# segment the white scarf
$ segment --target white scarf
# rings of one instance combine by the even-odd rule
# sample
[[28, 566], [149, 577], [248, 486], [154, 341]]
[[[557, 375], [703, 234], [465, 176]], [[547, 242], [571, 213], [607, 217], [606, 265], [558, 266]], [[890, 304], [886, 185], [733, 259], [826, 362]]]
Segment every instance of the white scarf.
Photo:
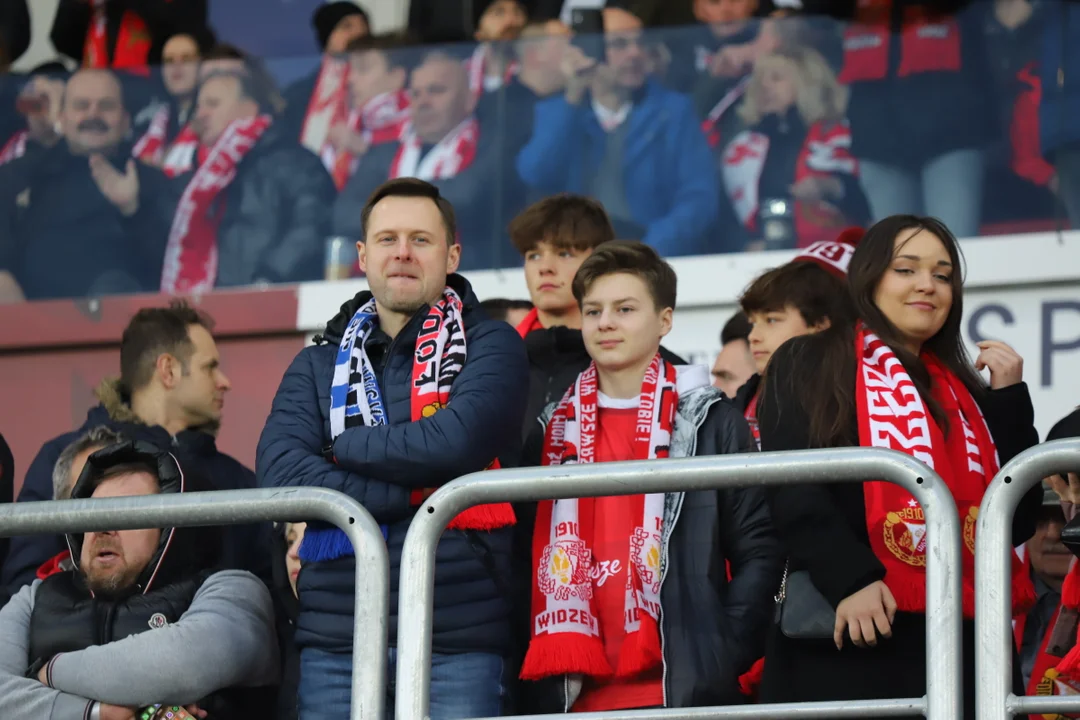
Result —
[[479, 132], [479, 125], [475, 118], [470, 116], [463, 121], [440, 141], [421, 159], [421, 141], [410, 124], [405, 127], [400, 145], [391, 166], [389, 179], [404, 177], [415, 177], [427, 181], [453, 178], [470, 165], [475, 158]]

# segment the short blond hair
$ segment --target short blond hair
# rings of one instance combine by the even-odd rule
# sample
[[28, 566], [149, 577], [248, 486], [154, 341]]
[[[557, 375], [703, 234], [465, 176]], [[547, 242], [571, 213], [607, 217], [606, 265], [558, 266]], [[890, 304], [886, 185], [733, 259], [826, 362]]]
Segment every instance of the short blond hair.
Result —
[[765, 117], [758, 104], [761, 91], [761, 76], [767, 70], [778, 65], [783, 65], [794, 69], [794, 81], [796, 85], [796, 107], [805, 125], [810, 126], [822, 121], [833, 123], [842, 121], [845, 116], [849, 92], [847, 88], [838, 82], [836, 75], [822, 56], [815, 50], [803, 47], [780, 49], [762, 56], [756, 61], [752, 75], [738, 113], [739, 117], [749, 126], [755, 126]]

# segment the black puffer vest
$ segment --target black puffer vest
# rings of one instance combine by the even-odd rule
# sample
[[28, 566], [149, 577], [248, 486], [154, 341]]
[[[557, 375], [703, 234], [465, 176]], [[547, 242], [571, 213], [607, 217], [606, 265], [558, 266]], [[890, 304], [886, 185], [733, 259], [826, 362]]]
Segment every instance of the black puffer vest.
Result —
[[81, 578], [75, 572], [63, 572], [47, 578], [37, 589], [31, 618], [28, 656], [36, 663], [46, 661], [59, 653], [72, 652], [120, 640], [139, 633], [162, 628], [176, 622], [191, 604], [196, 592], [210, 574], [206, 571], [194, 577], [170, 584], [146, 594], [136, 594], [117, 600], [95, 598], [88, 593]]
[[[120, 640], [140, 633], [162, 629], [176, 622], [187, 611], [200, 587], [213, 572], [206, 570], [192, 577], [174, 582], [145, 594], [134, 594], [122, 599], [103, 599], [90, 596], [80, 576], [74, 572], [64, 572], [48, 577], [37, 589], [31, 618], [28, 657], [34, 661], [30, 668], [35, 673], [41, 666], [58, 653], [71, 652]], [[198, 701], [199, 707], [208, 712], [208, 720], [256, 720], [272, 716], [274, 692], [263, 688], [230, 688], [218, 691]]]
[[[81, 533], [66, 536], [75, 569], [48, 577], [37, 588], [31, 617], [28, 656], [32, 661], [29, 676], [34, 677], [38, 669], [58, 653], [72, 652], [125, 639], [140, 633], [161, 629], [178, 621], [190, 607], [199, 589], [219, 567], [222, 544], [220, 528], [212, 527], [163, 528], [157, 550], [127, 594], [112, 598], [95, 597], [88, 589], [79, 569], [84, 537]], [[92, 453], [72, 491], [73, 499], [91, 498], [102, 474], [112, 467], [133, 462], [155, 465], [161, 495], [208, 490], [207, 480], [191, 467], [183, 471], [172, 454], [146, 442], [131, 441]], [[223, 689], [197, 702], [208, 714], [208, 720], [254, 720], [272, 716], [275, 693], [264, 688]]]

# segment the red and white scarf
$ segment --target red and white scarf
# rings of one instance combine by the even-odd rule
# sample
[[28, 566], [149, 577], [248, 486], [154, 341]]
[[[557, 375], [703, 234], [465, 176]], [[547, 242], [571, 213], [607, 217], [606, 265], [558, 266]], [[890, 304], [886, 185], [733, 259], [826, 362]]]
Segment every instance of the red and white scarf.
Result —
[[[751, 231], [756, 231], [760, 206], [760, 183], [771, 144], [770, 135], [753, 129], [739, 132], [724, 149], [721, 173], [724, 186], [738, 219]], [[858, 162], [850, 152], [852, 138], [847, 122], [835, 123], [818, 122], [810, 127], [796, 161], [793, 177], [795, 184], [807, 177], [829, 177], [858, 176]], [[799, 247], [806, 247], [818, 241], [835, 241], [837, 234], [848, 222], [837, 210], [827, 203], [796, 200], [794, 204], [794, 223]]]
[[479, 132], [479, 126], [476, 118], [470, 116], [449, 133], [421, 158], [421, 150], [422, 142], [413, 129], [411, 123], [405, 126], [399, 148], [392, 162], [388, 179], [403, 177], [414, 177], [428, 181], [453, 178], [472, 164], [476, 155]]
[[749, 84], [751, 76], [747, 75], [740, 80], [735, 86], [726, 93], [710, 111], [702, 124], [702, 130], [710, 147], [714, 149], [721, 143], [720, 121], [726, 112], [742, 98]]
[[[350, 132], [361, 135], [369, 148], [399, 140], [408, 118], [410, 103], [408, 94], [403, 91], [382, 93], [370, 99], [362, 108], [349, 110], [347, 125]], [[324, 145], [321, 155], [324, 165], [331, 174], [338, 189], [342, 188], [355, 171], [360, 159], [350, 152], [340, 151], [329, 142]]]
[[[890, 347], [860, 323], [856, 335], [857, 374], [856, 395], [860, 445], [902, 451], [929, 465], [944, 481], [955, 499], [963, 527], [962, 576], [963, 613], [968, 619], [974, 616], [974, 568], [975, 534], [979, 507], [986, 487], [1000, 468], [995, 444], [979, 407], [964, 384], [934, 356], [924, 352], [922, 359], [930, 374], [932, 395], [947, 416], [949, 431], [946, 436], [931, 415], [912, 380]], [[902, 611], [926, 612], [926, 526], [922, 509], [908, 491], [893, 483], [872, 480], [863, 484], [867, 524], [871, 547], [887, 571], [884, 579]], [[1034, 601], [1034, 589], [1019, 557], [1013, 554], [1012, 599], [1014, 616], [1027, 610]]]
[[[152, 45], [150, 32], [142, 18], [132, 10], [126, 10], [122, 15], [113, 54], [111, 66], [115, 68], [146, 70], [149, 54]], [[106, 4], [108, 0], [91, 0], [91, 17], [84, 45], [83, 66], [90, 68], [110, 68], [108, 45], [108, 34]]]
[[[595, 677], [631, 677], [661, 662], [659, 624], [664, 493], [635, 496], [632, 514], [641, 521], [627, 541], [627, 572], [625, 627], [626, 636], [616, 668], [612, 668], [605, 652], [593, 599], [594, 591], [592, 576], [594, 498], [543, 501], [538, 506], [533, 542], [532, 626], [530, 643], [521, 672], [522, 679], [533, 680], [555, 675], [583, 674]], [[557, 465], [594, 462], [598, 436], [598, 384], [595, 364], [590, 364], [562, 399], [546, 429], [542, 464]], [[668, 458], [678, 399], [675, 368], [657, 354], [646, 372], [642, 383], [634, 443], [634, 460]]]
[[470, 90], [475, 99], [479, 99], [485, 92], [493, 92], [500, 89], [509, 83], [520, 71], [520, 65], [517, 60], [511, 60], [507, 63], [502, 76], [489, 76], [488, 71], [494, 51], [492, 47], [486, 44], [479, 44], [469, 59], [464, 62], [468, 76]]
[[192, 176], [179, 201], [170, 231], [165, 256], [161, 290], [165, 294], [202, 293], [212, 289], [216, 280], [218, 259], [217, 232], [221, 214], [210, 212], [215, 200], [229, 185], [235, 176], [237, 166], [271, 124], [271, 116], [264, 115], [233, 122], [209, 151], [206, 159]]
[[757, 415], [757, 407], [760, 394], [760, 387], [749, 403], [744, 413], [744, 418], [747, 422], [749, 426], [756, 445], [758, 450], [761, 450], [760, 427]]
[[186, 124], [171, 144], [167, 141], [170, 116], [170, 109], [167, 105], [160, 108], [155, 114], [145, 134], [138, 140], [133, 150], [133, 156], [148, 164], [160, 167], [170, 179], [188, 171], [194, 166], [199, 143], [198, 138], [190, 124]]
[[[411, 421], [419, 422], [432, 416], [450, 403], [453, 383], [464, 367], [468, 355], [460, 295], [448, 286], [440, 299], [431, 306], [416, 340], [411, 387]], [[331, 434], [334, 439], [350, 427], [383, 425], [387, 423], [381, 388], [366, 351], [366, 341], [379, 322], [375, 301], [371, 299], [354, 313], [339, 345], [331, 392], [330, 422]], [[448, 526], [455, 529], [491, 530], [515, 524], [513, 507], [507, 502], [470, 507], [456, 517]], [[431, 491], [417, 490], [411, 494], [412, 505], [419, 506]], [[499, 469], [499, 461], [496, 457], [486, 469]]]
[[25, 154], [27, 141], [29, 137], [28, 131], [23, 130], [15, 133], [0, 149], [0, 165], [3, 165], [21, 157]]
[[348, 116], [348, 62], [328, 55], [324, 55], [319, 74], [306, 113], [301, 132], [300, 143], [320, 157], [329, 144], [329, 132], [336, 125], [346, 123]]

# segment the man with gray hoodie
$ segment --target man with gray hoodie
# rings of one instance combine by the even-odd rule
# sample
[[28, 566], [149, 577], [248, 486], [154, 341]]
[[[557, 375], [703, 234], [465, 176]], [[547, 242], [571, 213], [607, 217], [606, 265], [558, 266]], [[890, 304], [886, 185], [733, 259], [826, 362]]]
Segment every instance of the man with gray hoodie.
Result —
[[[0, 716], [6, 720], [132, 720], [143, 717], [249, 717], [274, 696], [267, 688], [278, 681], [279, 663], [272, 601], [264, 584], [250, 573], [234, 570], [217, 571], [221, 554], [220, 528], [167, 528], [97, 532], [67, 536], [75, 569], [51, 575], [20, 590], [0, 612]], [[145, 442], [126, 442], [93, 452], [71, 493], [74, 499], [170, 494], [207, 489], [198, 476], [183, 472], [173, 455]]]

